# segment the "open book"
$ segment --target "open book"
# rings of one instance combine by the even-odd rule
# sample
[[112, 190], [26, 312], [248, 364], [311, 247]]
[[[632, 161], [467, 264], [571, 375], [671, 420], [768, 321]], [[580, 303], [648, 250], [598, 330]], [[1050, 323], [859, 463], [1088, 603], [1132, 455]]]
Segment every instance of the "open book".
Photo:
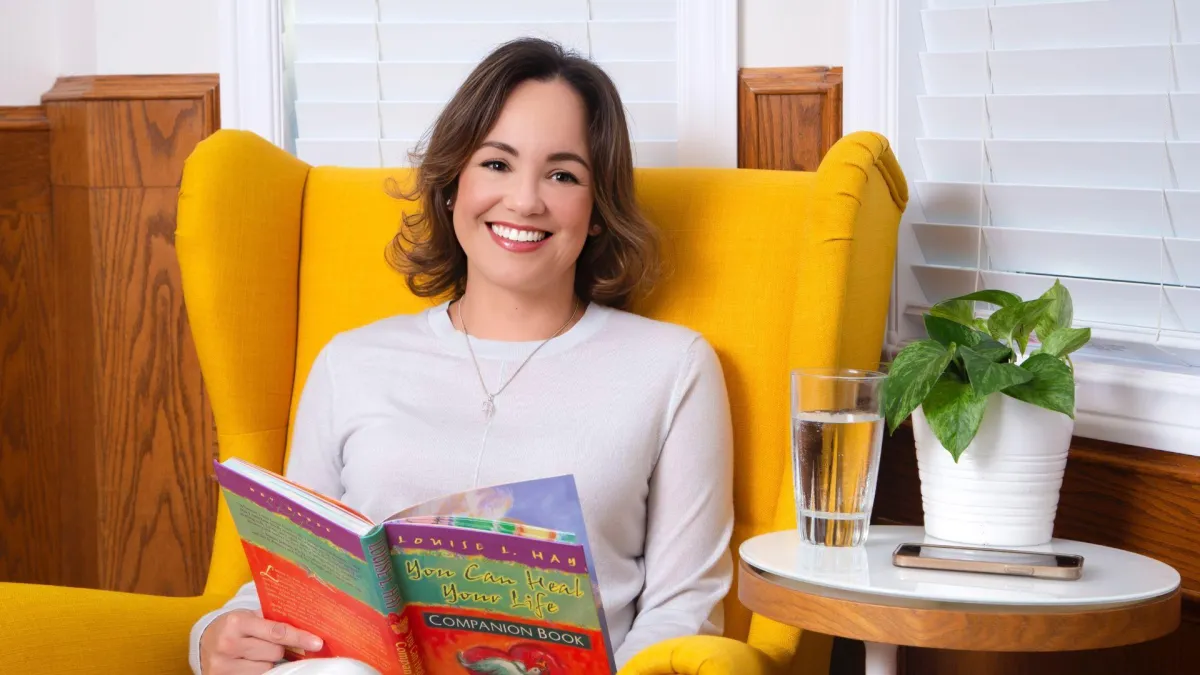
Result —
[[265, 618], [285, 622], [324, 638], [320, 652], [288, 652], [287, 659], [340, 656], [358, 659], [386, 675], [609, 675], [615, 669], [574, 478], [562, 476], [480, 489], [450, 496], [407, 509], [378, 524], [342, 504], [247, 462], [231, 459], [216, 465], [217, 475], [244, 546]]

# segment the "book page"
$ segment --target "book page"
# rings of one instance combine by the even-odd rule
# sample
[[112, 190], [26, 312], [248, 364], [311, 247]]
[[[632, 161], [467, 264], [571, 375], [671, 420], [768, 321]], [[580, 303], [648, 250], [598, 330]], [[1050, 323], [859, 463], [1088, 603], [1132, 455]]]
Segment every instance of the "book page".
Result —
[[339, 656], [361, 660], [385, 675], [422, 675], [419, 662], [407, 658], [416, 649], [406, 623], [400, 622], [401, 598], [395, 584], [389, 548], [380, 528], [363, 536], [342, 526], [331, 509], [313, 509], [314, 503], [289, 491], [280, 491], [278, 482], [263, 480], [258, 474], [237, 472], [218, 464], [218, 478], [244, 548], [265, 618], [284, 622], [323, 638], [323, 648], [315, 653], [288, 652], [288, 659]]

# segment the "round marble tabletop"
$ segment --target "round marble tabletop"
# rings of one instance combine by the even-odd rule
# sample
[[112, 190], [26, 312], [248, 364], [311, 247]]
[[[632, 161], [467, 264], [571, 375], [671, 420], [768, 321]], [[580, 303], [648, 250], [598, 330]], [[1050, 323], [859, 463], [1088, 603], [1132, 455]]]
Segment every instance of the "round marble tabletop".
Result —
[[868, 673], [895, 673], [895, 645], [983, 651], [1064, 651], [1118, 646], [1162, 637], [1179, 626], [1180, 576], [1172, 567], [1142, 555], [1097, 545], [1057, 539], [1046, 545], [1019, 550], [1076, 554], [1085, 557], [1081, 579], [1069, 581], [1000, 575], [901, 568], [892, 564], [892, 553], [902, 543], [947, 543], [927, 537], [921, 527], [872, 526], [865, 545], [852, 548], [821, 547], [803, 543], [797, 531], [777, 532], [749, 539], [741, 545], [740, 599], [752, 611], [787, 624], [832, 635], [863, 640], [867, 643]]

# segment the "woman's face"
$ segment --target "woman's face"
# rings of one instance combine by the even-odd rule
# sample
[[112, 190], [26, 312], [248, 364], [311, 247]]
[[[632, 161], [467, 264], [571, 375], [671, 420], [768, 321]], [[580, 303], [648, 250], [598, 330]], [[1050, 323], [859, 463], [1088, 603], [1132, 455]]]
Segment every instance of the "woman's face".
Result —
[[514, 89], [502, 109], [498, 120], [460, 174], [453, 208], [455, 234], [467, 257], [469, 285], [488, 284], [522, 295], [553, 296], [574, 285], [575, 267], [589, 232], [593, 203], [585, 103], [567, 83], [556, 79], [548, 82], [529, 80]]

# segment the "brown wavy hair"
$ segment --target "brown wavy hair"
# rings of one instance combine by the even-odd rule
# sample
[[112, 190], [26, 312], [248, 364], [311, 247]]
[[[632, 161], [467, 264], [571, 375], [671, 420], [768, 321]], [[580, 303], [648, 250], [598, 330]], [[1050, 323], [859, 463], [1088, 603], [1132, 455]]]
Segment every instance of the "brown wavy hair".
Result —
[[575, 291], [581, 299], [623, 309], [650, 289], [660, 273], [658, 233], [637, 207], [634, 190], [631, 142], [621, 99], [611, 79], [594, 63], [551, 42], [527, 37], [503, 44], [486, 57], [471, 73], [441, 113], [422, 146], [410, 156], [416, 168], [414, 185], [406, 191], [392, 181], [387, 188], [393, 196], [418, 202], [421, 210], [404, 214], [401, 228], [387, 249], [388, 262], [406, 277], [407, 285], [417, 297], [451, 296], [457, 300], [465, 291], [468, 258], [457, 240], [447, 200], [453, 199], [461, 171], [496, 122], [511, 91], [524, 82], [562, 80], [577, 92], [585, 104], [592, 170], [593, 223], [600, 225], [601, 233], [588, 237], [576, 265]]

